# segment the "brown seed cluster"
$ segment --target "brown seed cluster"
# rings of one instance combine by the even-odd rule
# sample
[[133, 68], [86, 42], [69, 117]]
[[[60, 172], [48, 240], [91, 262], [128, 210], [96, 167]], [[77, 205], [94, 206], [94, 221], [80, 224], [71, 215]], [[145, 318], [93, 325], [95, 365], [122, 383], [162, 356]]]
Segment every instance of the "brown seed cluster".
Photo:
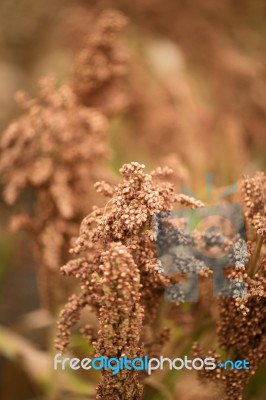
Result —
[[88, 37], [85, 41], [84, 45], [77, 58], [75, 65], [73, 84], [74, 90], [81, 101], [86, 105], [99, 107], [106, 114], [114, 114], [121, 111], [128, 106], [130, 96], [125, 87], [125, 83], [128, 70], [129, 60], [129, 56], [119, 37], [127, 23], [125, 16], [121, 13], [115, 10], [105, 10], [100, 16]]
[[101, 169], [107, 157], [107, 150], [105, 146], [105, 138], [107, 122], [104, 116], [95, 109], [83, 107], [79, 105], [71, 88], [65, 85], [56, 90], [53, 78], [41, 79], [38, 99], [31, 99], [24, 93], [19, 93], [17, 97], [23, 111], [22, 116], [10, 125], [2, 135], [0, 147], [1, 151], [0, 172], [4, 186], [4, 198], [8, 204], [14, 204], [22, 192], [31, 189], [36, 193], [36, 199], [32, 216], [25, 214], [15, 217], [12, 224], [16, 228], [25, 228], [33, 235], [36, 245], [37, 255], [40, 266], [40, 282], [44, 303], [51, 308], [60, 289], [56, 290], [58, 278], [58, 266], [64, 262], [67, 248], [70, 239], [78, 233], [78, 224], [91, 205], [91, 196], [93, 192], [92, 182], [104, 176]]
[[[30, 99], [26, 93], [17, 93], [17, 100], [23, 112], [22, 116], [8, 127], [1, 139], [1, 151], [0, 172], [4, 190], [4, 198], [8, 204], [13, 204], [22, 192], [31, 188], [36, 194], [33, 216], [29, 217], [30, 212], [18, 216], [12, 220], [13, 227], [26, 229], [35, 239], [36, 255], [39, 265], [39, 275], [40, 289], [43, 305], [52, 310], [64, 295], [60, 291], [58, 266], [65, 262], [70, 239], [77, 236], [79, 223], [90, 208], [95, 194], [93, 187], [95, 181], [110, 178], [110, 174], [106, 173], [105, 164], [108, 157], [106, 142], [107, 121], [105, 115], [118, 112], [128, 104], [123, 86], [123, 78], [126, 74], [127, 54], [119, 40], [119, 35], [126, 24], [126, 19], [120, 12], [107, 10], [101, 14], [81, 51], [77, 57], [74, 75], [69, 85], [65, 84], [58, 89], [55, 80], [51, 78], [43, 78], [39, 84], [39, 92], [36, 99]], [[105, 183], [105, 190], [110, 190]]]
[[[154, 325], [158, 323], [158, 315], [164, 289], [176, 280], [162, 275], [158, 270], [158, 265], [155, 248], [153, 226], [153, 217], [154, 213], [171, 210], [176, 199], [173, 185], [160, 179], [170, 173], [169, 168], [155, 170], [150, 174], [144, 173], [144, 165], [135, 162], [123, 166], [120, 170], [123, 179], [121, 183], [112, 187], [100, 181], [95, 185], [98, 191], [108, 197], [112, 196], [104, 208], [96, 208], [83, 220], [80, 230], [80, 235], [71, 251], [77, 258], [62, 267], [63, 274], [76, 277], [79, 281], [82, 291], [79, 299], [85, 299], [86, 304], [93, 307], [99, 316], [99, 326], [98, 339], [93, 343], [96, 354], [118, 357], [123, 353], [131, 357], [144, 352], [150, 354], [158, 353], [168, 337], [169, 332], [161, 326], [153, 333]], [[63, 351], [69, 341], [70, 325], [74, 325], [79, 318], [80, 307], [76, 305], [76, 299], [70, 298], [70, 301], [62, 312], [58, 323], [59, 331], [56, 343], [59, 350]], [[99, 398], [138, 398], [134, 388], [133, 397], [127, 397], [127, 384], [123, 386], [124, 378], [118, 383], [106, 373], [98, 389]], [[132, 372], [128, 377], [125, 371], [125, 380], [135, 385], [135, 376]]]
[[[247, 360], [250, 364], [250, 370], [223, 370], [219, 368], [213, 371], [202, 371], [200, 375], [203, 379], [219, 382], [222, 392], [224, 400], [239, 400], [243, 399], [244, 388], [260, 366], [265, 361], [266, 355], [266, 283], [265, 240], [263, 218], [265, 218], [265, 196], [266, 182], [264, 173], [259, 172], [252, 178], [246, 176], [243, 180], [243, 196], [247, 210], [246, 215], [247, 230], [249, 238], [248, 244], [249, 260], [246, 266], [242, 266], [234, 271], [229, 272], [228, 277], [239, 281], [246, 284], [246, 294], [242, 297], [237, 295], [233, 298], [223, 298], [218, 301], [218, 307], [217, 330], [219, 346], [231, 360]], [[204, 354], [197, 345], [195, 348], [195, 355]], [[216, 354], [217, 360], [222, 358]], [[256, 222], [260, 219], [260, 225]]]
[[245, 176], [243, 180], [243, 192], [245, 204], [247, 209], [246, 213], [246, 217], [248, 221], [255, 229], [258, 235], [262, 237], [264, 241], [266, 237], [266, 174], [263, 172], [257, 172], [255, 176], [251, 177]]
[[[168, 183], [157, 181], [157, 173], [146, 174], [143, 172], [144, 166], [137, 163], [131, 163], [123, 166], [120, 171], [123, 178], [123, 182], [114, 188], [114, 194], [112, 199], [108, 202], [103, 210], [95, 210], [95, 213], [85, 218], [81, 226], [81, 234], [73, 251], [76, 254], [89, 248], [96, 246], [100, 243], [106, 244], [111, 242], [122, 241], [134, 256], [134, 259], [140, 270], [143, 285], [142, 292], [142, 301], [146, 303], [146, 311], [150, 320], [156, 315], [156, 309], [157, 305], [156, 298], [160, 297], [169, 280], [165, 277], [158, 273], [158, 269], [154, 243], [153, 223], [152, 220], [154, 213], [171, 209], [175, 200], [174, 190], [172, 185]], [[102, 191], [102, 184], [95, 185], [99, 191]], [[91, 227], [96, 222], [95, 228]]]
[[[109, 250], [102, 254], [102, 263], [99, 267], [103, 273], [101, 283], [102, 295], [100, 299], [99, 320], [99, 338], [94, 344], [96, 356], [116, 357], [119, 358], [125, 355], [130, 359], [137, 357], [143, 356], [143, 350], [140, 343], [142, 328], [143, 312], [143, 308], [140, 302], [141, 294], [140, 272], [127, 248], [118, 242], [110, 245]], [[125, 369], [115, 376], [111, 376], [111, 371], [104, 371], [100, 385], [98, 387], [98, 394], [97, 399], [133, 399], [138, 400], [142, 398], [142, 387], [138, 379], [138, 375], [137, 371], [131, 372]]]

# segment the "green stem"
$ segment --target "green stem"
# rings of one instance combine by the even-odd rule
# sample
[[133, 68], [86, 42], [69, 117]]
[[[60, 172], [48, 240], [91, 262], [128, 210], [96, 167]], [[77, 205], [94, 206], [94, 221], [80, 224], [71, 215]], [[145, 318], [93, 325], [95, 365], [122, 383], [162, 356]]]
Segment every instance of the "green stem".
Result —
[[250, 277], [254, 277], [257, 271], [257, 264], [259, 259], [262, 246], [263, 242], [263, 237], [261, 236], [259, 236], [257, 241], [256, 244], [255, 251], [250, 261], [250, 264], [248, 270]]

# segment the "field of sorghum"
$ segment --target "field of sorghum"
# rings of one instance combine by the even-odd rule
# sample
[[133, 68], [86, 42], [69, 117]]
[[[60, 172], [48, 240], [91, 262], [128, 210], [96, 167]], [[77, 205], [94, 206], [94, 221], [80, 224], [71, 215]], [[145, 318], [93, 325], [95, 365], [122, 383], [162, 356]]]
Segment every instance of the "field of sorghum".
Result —
[[[266, 32], [265, 28], [266, 6], [263, 0], [161, 1], [157, 0], [63, 1], [4, 0], [0, 5], [1, 48], [0, 73], [0, 191], [0, 398], [7, 400], [60, 399], [147, 400], [263, 400], [266, 396], [266, 173]], [[245, 359], [250, 362], [250, 370], [176, 371], [165, 369], [149, 376], [143, 372], [124, 370], [113, 376], [109, 371], [54, 371], [53, 356], [59, 352], [72, 357], [130, 357], [214, 357], [216, 361]], [[162, 274], [158, 260], [157, 235], [153, 218], [159, 214], [169, 235], [165, 244], [168, 250], [176, 240], [183, 246], [192, 243], [207, 251], [206, 240], [231, 255], [232, 262], [225, 275], [246, 285], [245, 295], [236, 290], [233, 297], [213, 297], [212, 286], [213, 271], [195, 260], [175, 258], [177, 274]], [[241, 241], [220, 243], [218, 234], [195, 233], [193, 237], [184, 233], [183, 226], [165, 218], [171, 210], [198, 209], [214, 205], [229, 206], [236, 203], [242, 206], [247, 243], [243, 251]], [[164, 300], [164, 292], [169, 286], [183, 282], [194, 266], [199, 277], [199, 301], [186, 303], [181, 292], [170, 302]]]

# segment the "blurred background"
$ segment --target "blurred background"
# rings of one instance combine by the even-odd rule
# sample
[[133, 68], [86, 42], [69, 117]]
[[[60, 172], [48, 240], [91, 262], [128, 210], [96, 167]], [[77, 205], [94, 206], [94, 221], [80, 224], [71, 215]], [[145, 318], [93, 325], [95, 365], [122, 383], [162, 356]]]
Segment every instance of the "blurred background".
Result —
[[[108, 1], [28, 0], [0, 0], [0, 131], [4, 132], [10, 123], [20, 116], [21, 112], [15, 100], [15, 93], [23, 88], [32, 98], [37, 95], [39, 78], [53, 74], [61, 84], [72, 80], [75, 68], [75, 62], [101, 10], [112, 8], [122, 11], [129, 21], [120, 37], [127, 55], [127, 70], [115, 93], [108, 94], [110, 105], [115, 104], [115, 111], [96, 97], [93, 102], [109, 119], [107, 143], [110, 149], [108, 168], [116, 175], [121, 164], [132, 161], [144, 162], [149, 170], [158, 165], [167, 165], [177, 171], [175, 182], [177, 189], [187, 186], [201, 198], [205, 195], [204, 177], [207, 172], [214, 173], [216, 186], [225, 187], [239, 180], [243, 173], [265, 170], [266, 162], [266, 0], [165, 0], [112, 0]], [[60, 394], [53, 391], [50, 357], [53, 352], [53, 343], [55, 318], [41, 307], [36, 274], [37, 268], [29, 236], [22, 232], [12, 232], [9, 225], [11, 216], [30, 208], [35, 199], [30, 190], [26, 190], [13, 207], [7, 206], [1, 197], [0, 206], [0, 398], [7, 400], [93, 398], [92, 389], [99, 376], [92, 376], [91, 384], [85, 377], [66, 376], [59, 378], [61, 387]], [[212, 399], [212, 392], [199, 387], [195, 376], [184, 375], [177, 385], [176, 399]], [[266, 393], [263, 378], [265, 366], [252, 381], [248, 390], [248, 399], [265, 400]], [[79, 352], [84, 345], [77, 336], [73, 344]], [[184, 326], [191, 328], [190, 315], [183, 317]]]

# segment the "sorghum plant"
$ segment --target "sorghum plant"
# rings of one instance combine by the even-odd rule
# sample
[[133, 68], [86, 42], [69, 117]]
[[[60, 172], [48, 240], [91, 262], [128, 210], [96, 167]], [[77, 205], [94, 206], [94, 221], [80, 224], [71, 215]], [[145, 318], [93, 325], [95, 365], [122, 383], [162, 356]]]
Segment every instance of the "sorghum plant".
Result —
[[114, 10], [104, 10], [99, 17], [88, 36], [85, 40], [82, 48], [76, 58], [72, 83], [74, 91], [81, 102], [88, 106], [98, 107], [106, 115], [113, 115], [118, 113], [127, 108], [130, 101], [130, 93], [128, 93], [128, 73], [130, 62], [129, 53], [119, 37], [127, 23], [126, 17], [118, 11]]
[[[243, 193], [246, 211], [245, 215], [248, 240], [248, 264], [237, 263], [234, 269], [230, 271], [228, 276], [246, 284], [246, 292], [242, 297], [240, 292], [236, 291], [233, 298], [223, 298], [218, 301], [218, 312], [217, 329], [219, 346], [230, 360], [244, 359], [249, 361], [250, 370], [223, 370], [219, 368], [211, 372], [201, 371], [200, 374], [203, 379], [219, 382], [225, 400], [243, 400], [244, 390], [251, 377], [265, 360], [266, 356], [266, 274], [265, 251], [266, 234], [265, 221], [266, 177], [265, 173], [258, 172], [253, 178], [243, 177]], [[194, 354], [203, 355], [202, 351], [196, 344]], [[219, 363], [221, 357], [218, 353], [212, 352]]]
[[29, 99], [25, 93], [19, 93], [17, 97], [23, 110], [22, 116], [8, 127], [1, 137], [1, 150], [0, 171], [4, 188], [3, 196], [8, 204], [14, 204], [21, 193], [30, 187], [34, 192], [36, 198], [32, 215], [26, 214], [19, 215], [13, 219], [13, 225], [17, 228], [24, 228], [33, 235], [40, 267], [40, 281], [41, 291], [44, 303], [50, 309], [56, 304], [56, 298], [60, 291], [57, 284], [58, 278], [58, 265], [64, 261], [67, 247], [71, 237], [78, 234], [78, 225], [91, 204], [92, 187], [91, 183], [103, 176], [102, 168], [107, 157], [107, 150], [105, 144], [105, 139], [107, 124], [105, 117], [95, 109], [80, 106], [71, 88], [65, 85], [56, 90], [52, 79], [45, 79], [40, 82], [40, 90], [37, 100]]
[[45, 307], [52, 310], [63, 296], [58, 280], [58, 266], [64, 264], [70, 239], [77, 236], [80, 222], [91, 206], [94, 193], [92, 182], [111, 176], [105, 167], [108, 156], [106, 141], [107, 121], [105, 115], [119, 112], [127, 103], [121, 89], [126, 67], [126, 54], [118, 40], [118, 35], [126, 23], [126, 19], [118, 12], [112, 10], [103, 12], [89, 36], [83, 48], [77, 56], [73, 75], [69, 83], [57, 89], [53, 78], [45, 78], [40, 81], [40, 90], [36, 99], [29, 99], [26, 93], [17, 93], [17, 99], [24, 114], [8, 127], [1, 139], [1, 150], [3, 156], [0, 162], [0, 171], [4, 188], [4, 198], [9, 205], [14, 204], [21, 192], [31, 188], [37, 196], [32, 217], [25, 213], [13, 219], [13, 228], [23, 228], [33, 235], [40, 274], [39, 279], [42, 302]]
[[[126, 354], [129, 360], [143, 355], [143, 349], [141, 343], [141, 337], [143, 318], [143, 307], [141, 304], [141, 293], [140, 272], [127, 248], [119, 242], [110, 244], [109, 250], [102, 254], [102, 260], [103, 264], [100, 265], [103, 275], [101, 283], [102, 296], [100, 300], [99, 319], [99, 337], [95, 345], [96, 357], [104, 355], [109, 358], [114, 357], [119, 358]], [[111, 371], [104, 371], [102, 380], [98, 388], [98, 398], [103, 399], [120, 399], [122, 398], [130, 400], [141, 399], [142, 395], [142, 387], [138, 379], [138, 375], [124, 369], [119, 376], [118, 380], [114, 383]]]
[[[96, 353], [119, 358], [123, 354], [135, 355], [140, 354], [153, 354], [161, 348], [168, 336], [167, 332], [158, 321], [165, 288], [172, 282], [176, 282], [176, 278], [170, 278], [163, 275], [158, 271], [152, 218], [155, 213], [171, 210], [175, 201], [195, 206], [199, 203], [187, 196], [175, 195], [173, 184], [161, 180], [172, 172], [167, 168], [159, 168], [149, 174], [144, 173], [144, 165], [133, 162], [119, 169], [124, 181], [115, 187], [99, 181], [95, 186], [97, 191], [110, 199], [104, 208], [96, 208], [82, 221], [80, 235], [71, 251], [77, 257], [61, 268], [63, 275], [76, 277], [80, 281], [81, 293], [72, 296], [61, 313], [58, 325], [59, 333], [56, 342], [57, 349], [63, 352], [69, 343], [70, 328], [78, 322], [82, 310], [89, 305], [99, 316], [99, 327], [98, 338], [92, 342]], [[98, 389], [98, 398], [105, 399], [137, 399], [141, 398], [140, 390], [136, 395], [136, 372], [132, 372], [121, 379], [114, 376], [109, 380], [109, 373], [105, 373]], [[85, 332], [91, 333], [91, 329], [87, 325]], [[87, 339], [91, 341], [91, 336], [87, 335]], [[134, 397], [127, 397], [127, 392]]]

